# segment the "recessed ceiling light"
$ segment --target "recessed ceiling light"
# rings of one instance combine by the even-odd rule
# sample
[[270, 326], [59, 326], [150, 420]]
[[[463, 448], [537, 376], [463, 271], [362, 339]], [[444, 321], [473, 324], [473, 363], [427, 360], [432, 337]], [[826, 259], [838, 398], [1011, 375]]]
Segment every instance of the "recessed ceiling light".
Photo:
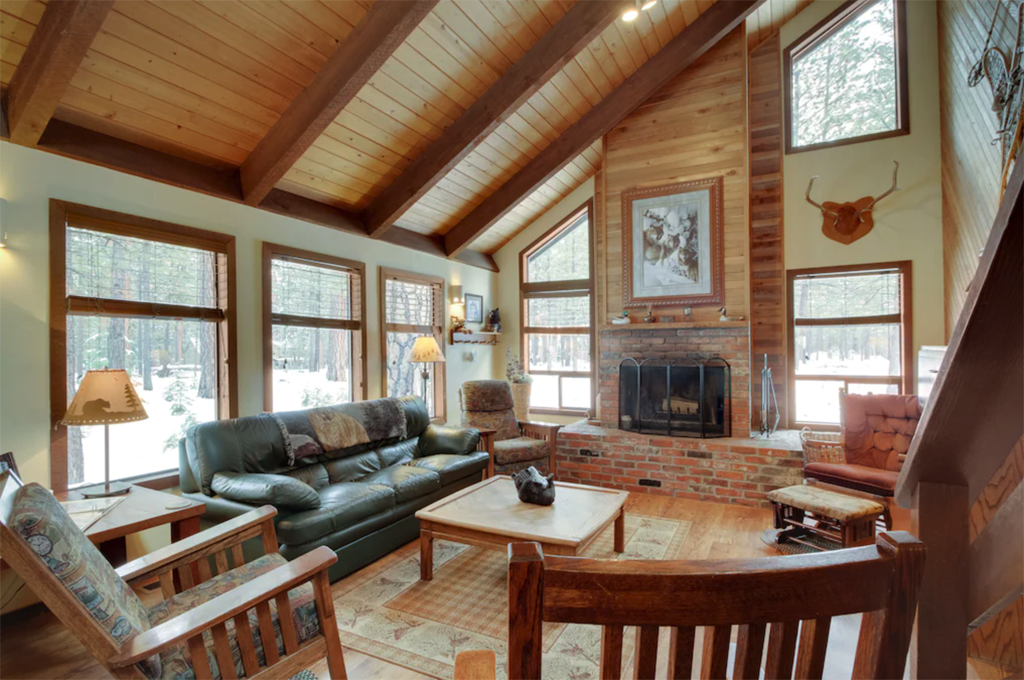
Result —
[[631, 9], [622, 14], [622, 19], [627, 22], [631, 22], [635, 20], [639, 16], [639, 12], [635, 9]]
[[641, 8], [642, 10], [646, 11], [650, 9], [656, 5], [657, 4], [657, 0], [649, 0], [643, 4]]

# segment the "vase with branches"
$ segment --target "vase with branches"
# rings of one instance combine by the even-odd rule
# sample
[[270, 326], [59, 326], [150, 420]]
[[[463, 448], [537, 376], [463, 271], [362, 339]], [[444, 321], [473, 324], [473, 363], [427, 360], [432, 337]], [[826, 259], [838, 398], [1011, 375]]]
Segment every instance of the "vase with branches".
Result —
[[528, 415], [533, 378], [527, 371], [520, 357], [509, 348], [506, 355], [506, 377], [511, 386], [515, 416], [520, 422], [528, 420]]

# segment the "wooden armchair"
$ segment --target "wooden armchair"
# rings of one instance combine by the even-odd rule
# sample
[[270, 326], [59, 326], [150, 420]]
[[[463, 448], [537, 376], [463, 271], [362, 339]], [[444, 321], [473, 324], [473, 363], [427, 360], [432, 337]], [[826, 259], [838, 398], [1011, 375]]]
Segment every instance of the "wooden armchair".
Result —
[[[767, 636], [766, 678], [822, 678], [832, 616], [864, 612], [852, 675], [856, 678], [903, 678], [925, 558], [925, 545], [904, 531], [879, 535], [876, 545], [809, 555], [714, 561], [648, 561], [545, 557], [537, 543], [518, 543], [509, 545], [509, 611], [508, 678], [515, 680], [542, 678], [543, 622], [601, 624], [600, 678], [621, 678], [624, 626], [636, 626], [634, 678], [654, 678], [660, 626], [670, 627], [668, 678], [691, 678], [697, 626], [704, 626], [700, 678], [726, 678], [732, 626], [738, 626], [733, 678], [758, 679]], [[465, 652], [456, 659], [455, 680], [479, 680], [496, 677], [492, 652]]]
[[507, 382], [499, 380], [482, 380], [465, 382], [460, 391], [460, 403], [462, 410], [462, 426], [477, 428], [482, 435], [478, 449], [490, 453], [487, 474], [488, 478], [497, 473], [510, 474], [530, 466], [555, 474], [556, 467], [557, 434], [562, 425], [517, 420], [514, 412], [511, 388]]
[[[226, 678], [287, 678], [326, 656], [331, 677], [342, 680], [346, 674], [327, 570], [338, 558], [329, 548], [321, 547], [289, 563], [278, 554], [273, 520], [277, 510], [267, 505], [129, 563], [115, 570], [76, 526], [50, 492], [36, 484], [22, 485], [14, 474], [0, 474], [0, 554], [89, 651], [115, 678], [195, 677], [199, 680]], [[165, 600], [147, 609], [130, 586], [156, 580]], [[242, 556], [241, 542], [259, 535], [267, 554], [247, 564]]]

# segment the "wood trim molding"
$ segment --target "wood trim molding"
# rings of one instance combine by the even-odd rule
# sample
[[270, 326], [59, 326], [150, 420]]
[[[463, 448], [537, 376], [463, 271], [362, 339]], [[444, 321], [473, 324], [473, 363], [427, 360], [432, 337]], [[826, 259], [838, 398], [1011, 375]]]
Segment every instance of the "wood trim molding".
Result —
[[449, 257], [456, 257], [484, 232], [514, 208], [522, 200], [558, 172], [574, 158], [605, 134], [737, 26], [765, 0], [731, 0], [715, 3], [553, 142], [546, 147], [517, 173], [475, 208], [445, 235], [445, 247]]
[[783, 54], [783, 121], [785, 154], [797, 153], [872, 141], [910, 134], [909, 88], [906, 13], [906, 0], [892, 0], [895, 4], [896, 65], [897, 107], [897, 126], [894, 130], [802, 146], [794, 146], [792, 131], [792, 69], [793, 61], [831, 36], [850, 20], [871, 6], [877, 0], [848, 0], [784, 49]]
[[[540, 334], [574, 333], [588, 336], [590, 341], [591, 371], [583, 376], [590, 378], [590, 414], [596, 414], [598, 380], [597, 375], [597, 333], [596, 329], [597, 299], [595, 283], [596, 275], [594, 200], [592, 197], [519, 252], [520, 320], [520, 357], [524, 366], [528, 368], [527, 334]], [[585, 214], [587, 218], [589, 269], [591, 277], [587, 280], [572, 280], [535, 283], [526, 283], [528, 258], [555, 238]], [[527, 325], [527, 300], [544, 296], [546, 290], [558, 297], [589, 294], [591, 323], [587, 328], [536, 328]], [[557, 415], [576, 415], [588, 412], [584, 409], [563, 408], [561, 396], [561, 380], [559, 379], [558, 408], [528, 409], [533, 412]], [[569, 372], [545, 371], [534, 371], [538, 375], [555, 375], [567, 377], [581, 377]]]
[[342, 42], [304, 90], [295, 98], [270, 131], [247, 157], [239, 170], [244, 201], [247, 205], [258, 205], [292, 166], [306, 151], [435, 6], [439, 0], [391, 0], [373, 4], [349, 36]]
[[[105, 233], [147, 238], [146, 233], [162, 232], [157, 241], [190, 247], [203, 248], [217, 254], [219, 274], [216, 283], [219, 309], [210, 309], [210, 315], [218, 320], [218, 418], [234, 418], [238, 416], [237, 313], [234, 236], [218, 233], [50, 198], [49, 225], [50, 419], [50, 488], [55, 491], [66, 491], [68, 486], [67, 427], [60, 425], [68, 404], [67, 381], [67, 316], [74, 312], [95, 314], [97, 303], [103, 304], [105, 315], [182, 318], [207, 318], [207, 311], [164, 304], [87, 298], [66, 295], [66, 228], [77, 223], [88, 229], [94, 223]], [[88, 217], [93, 223], [81, 224], [80, 217]], [[117, 231], [117, 224], [124, 225], [123, 231]]]
[[[388, 394], [387, 356], [387, 333], [392, 332], [433, 334], [441, 350], [442, 356], [446, 354], [445, 322], [446, 280], [442, 277], [387, 267], [379, 267], [379, 286], [378, 291], [380, 339], [381, 391], [383, 397], [393, 396]], [[386, 311], [386, 280], [397, 280], [429, 285], [434, 288], [434, 302], [437, 307], [432, 326], [422, 326], [388, 323]], [[435, 364], [434, 396], [435, 412], [431, 422], [446, 423], [447, 417], [446, 363]]]
[[622, 11], [624, 2], [578, 2], [560, 19], [477, 100], [393, 181], [369, 206], [363, 214], [371, 237], [378, 238], [406, 211], [477, 147], [480, 142], [491, 133], [557, 73], [597, 35], [616, 19]]
[[48, 5], [11, 80], [7, 92], [8, 131], [12, 142], [30, 147], [35, 145], [46, 128], [66, 90], [113, 5], [113, 0], [63, 0]]
[[[263, 408], [265, 412], [273, 412], [273, 325], [278, 324], [308, 327], [353, 330], [352, 363], [353, 381], [359, 384], [352, 387], [353, 402], [367, 399], [366, 266], [364, 262], [310, 251], [264, 241], [262, 247], [262, 306]], [[272, 262], [275, 258], [301, 262], [313, 266], [327, 266], [333, 269], [344, 269], [352, 275], [357, 290], [352, 291], [353, 320], [322, 319], [272, 313]]]
[[[834, 425], [798, 421], [796, 414], [796, 394], [795, 327], [834, 325], [837, 319], [813, 319], [797, 321], [795, 317], [794, 284], [795, 279], [814, 275], [854, 275], [880, 271], [897, 271], [901, 277], [900, 297], [901, 311], [899, 315], [888, 315], [872, 317], [843, 317], [844, 324], [892, 323], [897, 322], [901, 324], [901, 375], [898, 382], [901, 394], [914, 394], [913, 317], [913, 274], [911, 261], [895, 261], [891, 262], [787, 270], [786, 275], [786, 294], [787, 389], [787, 423], [790, 428], [809, 426], [819, 430], [838, 430]], [[824, 379], [854, 383], [886, 383], [892, 381], [891, 377], [848, 376], [836, 375]], [[812, 378], [816, 376], [799, 376], [803, 378]]]

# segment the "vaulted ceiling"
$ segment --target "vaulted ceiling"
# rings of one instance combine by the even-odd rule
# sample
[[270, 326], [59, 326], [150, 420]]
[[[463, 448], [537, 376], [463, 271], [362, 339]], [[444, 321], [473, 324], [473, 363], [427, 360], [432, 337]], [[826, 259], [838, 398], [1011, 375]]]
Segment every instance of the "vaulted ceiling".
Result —
[[[752, 45], [809, 0], [719, 0], [723, 6], [697, 21], [715, 5], [711, 0], [661, 0], [631, 24], [621, 20], [622, 0], [376, 0], [52, 0], [4, 0], [0, 7], [0, 75], [5, 101], [5, 138], [362, 234], [493, 267], [491, 254], [598, 170], [601, 135], [641, 102], [640, 95], [672, 76], [753, 11], [747, 30]], [[651, 59], [670, 44], [661, 64]]]

